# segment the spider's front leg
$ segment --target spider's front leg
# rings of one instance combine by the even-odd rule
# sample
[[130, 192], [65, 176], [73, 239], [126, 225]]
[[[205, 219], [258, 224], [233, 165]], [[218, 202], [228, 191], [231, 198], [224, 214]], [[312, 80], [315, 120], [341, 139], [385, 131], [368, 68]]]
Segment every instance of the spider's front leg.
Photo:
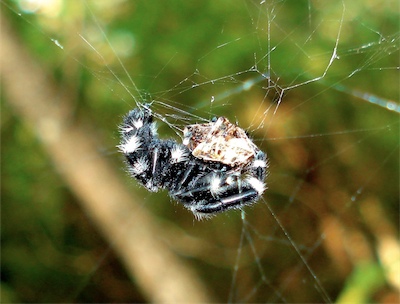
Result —
[[158, 157], [158, 150], [154, 148], [158, 146], [159, 141], [157, 134], [155, 125], [151, 111], [147, 108], [136, 108], [130, 111], [124, 118], [122, 123], [119, 127], [121, 138], [120, 144], [118, 146], [119, 150], [125, 155], [130, 175], [142, 183], [145, 187], [151, 191], [157, 191], [158, 187], [152, 183], [152, 175], [155, 170], [155, 164]]
[[157, 133], [156, 129], [151, 112], [148, 108], [141, 109], [136, 107], [135, 109], [131, 110], [128, 114], [124, 116], [122, 124], [119, 127], [121, 138], [121, 142], [118, 148], [125, 154], [129, 153], [136, 152], [137, 148], [137, 143], [149, 143], [155, 138], [157, 138]]

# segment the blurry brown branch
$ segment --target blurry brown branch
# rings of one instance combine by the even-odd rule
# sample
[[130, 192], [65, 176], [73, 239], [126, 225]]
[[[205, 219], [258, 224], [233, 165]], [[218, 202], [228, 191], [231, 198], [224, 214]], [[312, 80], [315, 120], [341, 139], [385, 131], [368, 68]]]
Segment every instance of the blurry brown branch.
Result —
[[[34, 130], [57, 170], [81, 202], [82, 207], [118, 254], [129, 272], [135, 280], [149, 301], [170, 303], [185, 302], [211, 302], [205, 288], [192, 269], [176, 256], [163, 241], [163, 231], [156, 223], [155, 218], [143, 209], [138, 198], [133, 198], [132, 193], [126, 189], [113, 168], [97, 151], [96, 146], [93, 142], [94, 135], [81, 126], [73, 125], [69, 119], [71, 100], [61, 95], [51, 80], [16, 38], [5, 18], [1, 16], [1, 35], [0, 74], [5, 96], [17, 114]], [[86, 161], [77, 161], [81, 156], [85, 156]]]

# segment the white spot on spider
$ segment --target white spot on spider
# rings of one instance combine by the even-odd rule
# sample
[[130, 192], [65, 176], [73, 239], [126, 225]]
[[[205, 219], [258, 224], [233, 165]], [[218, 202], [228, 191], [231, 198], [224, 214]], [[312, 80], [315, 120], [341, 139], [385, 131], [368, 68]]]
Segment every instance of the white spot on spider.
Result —
[[148, 180], [145, 186], [148, 190], [152, 192], [156, 192], [158, 191], [158, 187], [154, 185], [152, 179]]
[[157, 134], [157, 130], [156, 123], [154, 122], [150, 124], [150, 129], [153, 136], [156, 136]]
[[141, 145], [140, 138], [134, 135], [135, 136], [131, 136], [125, 143], [118, 146], [119, 150], [125, 154], [131, 153], [136, 151]]
[[129, 166], [129, 171], [134, 175], [138, 175], [143, 173], [144, 172], [148, 169], [149, 165], [148, 161], [143, 157], [137, 160], [137, 162], [130, 167]]
[[171, 157], [170, 162], [174, 164], [179, 162], [186, 161], [188, 158], [189, 152], [187, 151], [183, 148], [177, 145], [175, 145], [171, 150]]
[[239, 176], [240, 176], [239, 172], [232, 172], [231, 174], [230, 172], [225, 181], [226, 184], [231, 185], [235, 183], [235, 182], [240, 183], [240, 179]]
[[234, 178], [232, 176], [228, 176], [226, 180], [226, 182], [228, 185], [232, 185], [234, 182]]
[[183, 140], [183, 144], [187, 146], [188, 146], [190, 142], [190, 138], [189, 137], [185, 137]]
[[255, 160], [253, 163], [253, 167], [257, 168], [261, 167], [262, 168], [266, 168], [267, 166], [265, 161], [263, 160]]
[[221, 186], [221, 178], [219, 176], [215, 176], [215, 175], [211, 177], [210, 182], [210, 191], [213, 196], [217, 195], [223, 192], [223, 190]]
[[134, 129], [132, 126], [123, 126], [121, 127], [120, 128], [121, 132], [124, 133], [128, 133]]
[[264, 192], [266, 188], [264, 183], [257, 179], [258, 178], [253, 177], [249, 177], [245, 179], [258, 193], [260, 195]]
[[158, 157], [159, 154], [158, 153], [159, 149], [156, 147], [155, 149], [154, 147], [153, 154], [153, 160], [152, 171], [152, 175], [156, 174], [155, 173]]
[[132, 124], [136, 129], [140, 129], [143, 125], [143, 121], [141, 120], [134, 120], [133, 119]]

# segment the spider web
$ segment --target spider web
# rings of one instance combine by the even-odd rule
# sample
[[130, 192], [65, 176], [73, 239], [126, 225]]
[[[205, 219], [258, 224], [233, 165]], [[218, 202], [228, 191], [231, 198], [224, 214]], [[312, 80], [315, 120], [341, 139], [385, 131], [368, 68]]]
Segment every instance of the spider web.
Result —
[[[149, 194], [143, 189], [137, 190], [144, 199], [143, 208], [148, 208], [166, 222], [165, 240], [174, 251], [190, 260], [201, 278], [219, 301], [240, 302], [372, 302], [395, 301], [400, 285], [396, 277], [400, 247], [398, 240], [399, 148], [399, 42], [398, 5], [394, 2], [337, 1], [329, 4], [323, 1], [240, 1], [233, 3], [191, 4], [175, 1], [155, 6], [144, 1], [93, 2], [77, 2], [70, 6], [59, 0], [33, 14], [27, 13], [35, 1], [17, 1], [15, 6], [2, 2], [20, 23], [27, 25], [27, 33], [47, 46], [53, 46], [54, 56], [46, 61], [65, 87], [76, 89], [77, 116], [94, 122], [103, 140], [104, 156], [121, 165], [113, 147], [117, 144], [116, 128], [121, 116], [134, 107], [149, 101], [158, 121], [160, 136], [179, 138], [185, 125], [207, 121], [215, 116], [226, 116], [248, 131], [256, 144], [268, 154], [270, 170], [267, 180], [268, 190], [258, 203], [239, 212], [228, 212], [199, 223], [179, 204], [171, 204], [166, 193]], [[120, 267], [104, 261], [110, 253], [107, 244], [95, 245], [86, 237], [81, 240], [101, 252], [86, 256], [94, 265], [76, 285], [73, 301], [96, 301], [87, 294], [97, 289], [93, 285]], [[109, 301], [140, 301], [140, 295], [132, 294], [120, 286], [121, 298], [109, 296]], [[55, 231], [50, 228], [55, 222], [44, 223], [48, 235], [60, 242]], [[128, 284], [126, 277], [117, 275], [115, 283]], [[54, 302], [65, 300], [65, 294], [57, 298], [48, 297]], [[30, 298], [20, 294], [22, 301]]]

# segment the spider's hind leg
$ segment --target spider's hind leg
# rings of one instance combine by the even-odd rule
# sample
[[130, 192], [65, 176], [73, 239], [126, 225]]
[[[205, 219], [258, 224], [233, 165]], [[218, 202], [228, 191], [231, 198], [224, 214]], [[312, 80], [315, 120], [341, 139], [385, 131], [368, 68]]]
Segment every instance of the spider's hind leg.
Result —
[[207, 214], [211, 214], [225, 211], [231, 209], [239, 209], [244, 206], [249, 205], [257, 200], [259, 196], [257, 191], [253, 189], [249, 189], [243, 192], [238, 193], [222, 198], [217, 201], [213, 203], [200, 202], [197, 204], [190, 207], [191, 211], [198, 217], [202, 218], [201, 217]]

